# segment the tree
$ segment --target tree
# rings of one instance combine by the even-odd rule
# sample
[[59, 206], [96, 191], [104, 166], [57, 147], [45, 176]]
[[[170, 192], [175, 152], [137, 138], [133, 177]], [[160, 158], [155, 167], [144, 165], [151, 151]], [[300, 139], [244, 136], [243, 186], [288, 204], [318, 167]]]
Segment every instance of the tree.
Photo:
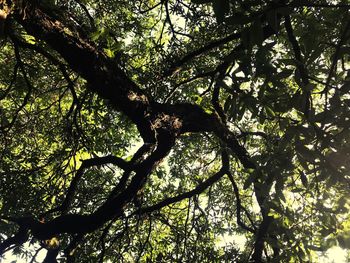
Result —
[[[350, 33], [349, 6], [346, 0], [328, 1], [273, 0], [269, 1], [197, 0], [100, 1], [84, 0], [29, 1], [2, 0], [1, 7], [2, 48], [0, 73], [1, 149], [0, 181], [1, 253], [8, 251], [35, 259], [36, 253], [44, 247], [47, 251], [45, 262], [55, 262], [60, 259], [69, 262], [135, 262], [248, 262], [293, 262], [316, 261], [319, 252], [336, 245], [346, 248], [350, 246], [349, 182], [348, 161], [350, 153], [349, 121], [350, 91], [349, 67]], [[246, 238], [246, 249], [240, 249], [234, 241], [239, 235]], [[234, 240], [229, 245], [219, 240], [224, 236]]]

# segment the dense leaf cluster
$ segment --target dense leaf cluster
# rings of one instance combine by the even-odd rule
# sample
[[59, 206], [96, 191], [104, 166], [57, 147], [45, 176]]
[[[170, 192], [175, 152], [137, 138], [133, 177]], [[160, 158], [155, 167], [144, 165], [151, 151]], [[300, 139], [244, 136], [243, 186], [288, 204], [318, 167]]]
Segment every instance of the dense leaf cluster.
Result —
[[0, 253], [18, 255], [34, 262], [43, 260], [37, 255], [46, 250], [46, 262], [317, 262], [325, 251], [334, 246], [350, 249], [350, 202], [349, 198], [350, 118], [350, 6], [347, 0], [282, 0], [261, 1], [251, 0], [146, 0], [134, 1], [114, 0], [102, 1], [82, 0], [10, 1], [0, 0], [0, 9], [8, 15], [0, 19], [1, 39], [0, 68]]

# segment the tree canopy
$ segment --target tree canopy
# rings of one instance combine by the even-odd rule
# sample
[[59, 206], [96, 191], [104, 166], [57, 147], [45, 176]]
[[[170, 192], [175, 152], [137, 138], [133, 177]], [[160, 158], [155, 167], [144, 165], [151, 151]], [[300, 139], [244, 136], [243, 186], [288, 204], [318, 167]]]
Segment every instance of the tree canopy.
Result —
[[[347, 0], [144, 0], [136, 1], [114, 0], [101, 1], [83, 0], [0, 0], [0, 144], [0, 254], [10, 251], [36, 263], [38, 251], [47, 250], [45, 262], [317, 262], [322, 252], [334, 246], [350, 249], [350, 161], [350, 6]], [[244, 247], [238, 243], [238, 238], [244, 239]]]

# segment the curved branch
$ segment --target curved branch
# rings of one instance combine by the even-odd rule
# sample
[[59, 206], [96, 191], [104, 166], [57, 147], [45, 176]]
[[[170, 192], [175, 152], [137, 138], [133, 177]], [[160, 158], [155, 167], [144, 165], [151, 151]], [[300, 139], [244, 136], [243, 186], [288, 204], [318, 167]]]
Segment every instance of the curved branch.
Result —
[[89, 20], [90, 25], [93, 29], [95, 27], [95, 23], [94, 19], [91, 15], [88, 9], [81, 1], [77, 0], [74, 1], [77, 2], [78, 5], [82, 8]]
[[64, 213], [68, 210], [74, 196], [78, 184], [86, 169], [96, 166], [100, 166], [108, 164], [112, 164], [117, 166], [124, 170], [126, 170], [130, 168], [130, 167], [129, 163], [118, 157], [111, 155], [108, 156], [91, 158], [91, 159], [82, 160], [82, 163], [71, 182], [69, 187], [65, 198], [62, 204], [58, 207], [48, 211], [43, 214], [42, 216], [44, 216], [51, 213], [59, 211]]
[[[112, 196], [106, 200], [104, 204], [91, 214], [87, 215], [71, 214], [62, 215], [46, 223], [41, 222], [36, 220], [32, 217], [15, 219], [10, 220], [22, 226], [21, 231], [16, 234], [15, 237], [21, 233], [30, 230], [34, 238], [41, 240], [45, 240], [63, 233], [83, 235], [91, 232], [99, 228], [109, 221], [122, 215], [124, 210], [125, 205], [129, 203], [135, 196], [145, 183], [147, 178], [154, 168], [169, 152], [175, 142], [174, 137], [165, 130], [159, 130], [157, 138], [158, 142], [156, 149], [143, 161], [134, 167], [135, 175], [131, 180], [130, 184], [122, 191], [115, 196]], [[12, 239], [8, 239], [0, 245], [1, 250], [5, 250], [8, 246], [13, 244]], [[102, 163], [102, 161], [98, 159], [90, 161], [93, 163]]]
[[256, 228], [249, 216], [247, 213], [247, 215], [250, 221], [253, 226], [253, 228], [252, 228], [248, 226], [242, 221], [241, 216], [241, 210], [244, 209], [241, 203], [240, 195], [239, 194], [239, 190], [237, 185], [231, 173], [227, 173], [230, 181], [231, 181], [236, 199], [236, 210], [237, 224], [244, 229], [252, 233], [254, 233], [256, 232]]
[[205, 191], [205, 190], [216, 182], [220, 180], [224, 175], [228, 173], [229, 165], [229, 159], [227, 154], [224, 150], [222, 153], [222, 167], [219, 171], [209, 178], [195, 187], [194, 189], [176, 196], [165, 199], [162, 201], [152, 206], [141, 208], [134, 212], [132, 215], [139, 214], [147, 213], [151, 213], [155, 211], [159, 211], [162, 207], [168, 206], [172, 204], [197, 195]]
[[[14, 42], [15, 54], [16, 60], [19, 68], [22, 73], [25, 82], [28, 89], [27, 93], [25, 95], [21, 104], [17, 109], [13, 115], [14, 115], [12, 119], [8, 124], [0, 128], [5, 132], [9, 131], [12, 128], [16, 121], [20, 112], [22, 111], [29, 101], [31, 95], [34, 88], [33, 87], [29, 79], [20, 55], [19, 46], [15, 43]], [[17, 73], [17, 69], [16, 67], [16, 72], [14, 73]]]
[[294, 34], [294, 33], [290, 18], [287, 14], [284, 18], [285, 22], [284, 24], [285, 26], [289, 41], [291, 44], [294, 55], [297, 62], [296, 67], [298, 71], [300, 76], [300, 80], [296, 79], [301, 89], [306, 96], [305, 104], [304, 106], [304, 110], [303, 110], [306, 117], [308, 117], [310, 109], [311, 104], [310, 99], [310, 92], [308, 89], [307, 85], [310, 84], [307, 70], [304, 64], [299, 44]]
[[217, 40], [215, 40], [204, 46], [198, 49], [191, 52], [190, 52], [182, 58], [174, 63], [164, 74], [164, 78], [173, 74], [177, 71], [185, 64], [189, 61], [209, 51], [214, 48], [218, 47], [225, 44], [238, 39], [242, 36], [240, 32], [239, 33], [235, 33], [228, 36], [224, 38]]

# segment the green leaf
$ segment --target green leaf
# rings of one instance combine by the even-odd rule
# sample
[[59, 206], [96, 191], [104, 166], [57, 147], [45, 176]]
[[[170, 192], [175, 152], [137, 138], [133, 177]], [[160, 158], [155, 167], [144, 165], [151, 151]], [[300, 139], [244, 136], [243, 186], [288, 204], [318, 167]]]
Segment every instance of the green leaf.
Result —
[[23, 36], [25, 40], [27, 43], [32, 45], [36, 44], [36, 40], [34, 36], [26, 34], [23, 35]]
[[275, 117], [276, 115], [272, 108], [267, 106], [265, 106], [265, 111], [267, 115], [267, 116], [271, 117]]
[[106, 48], [105, 47], [104, 51], [107, 56], [111, 58], [113, 58], [115, 55], [113, 50]]

